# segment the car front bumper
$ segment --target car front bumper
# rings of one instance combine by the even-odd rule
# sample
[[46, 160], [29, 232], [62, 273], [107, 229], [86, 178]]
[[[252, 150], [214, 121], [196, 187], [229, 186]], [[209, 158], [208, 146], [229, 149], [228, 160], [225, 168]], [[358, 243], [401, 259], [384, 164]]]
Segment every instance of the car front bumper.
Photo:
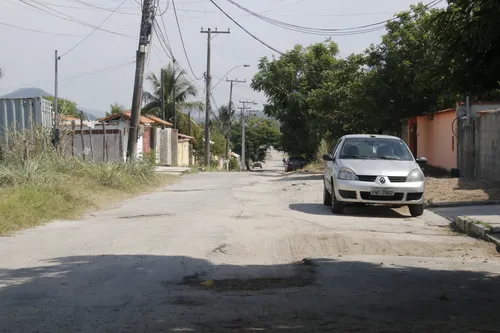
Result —
[[[424, 202], [425, 190], [425, 181], [415, 182], [387, 183], [383, 185], [373, 182], [360, 181], [342, 180], [336, 179], [334, 187], [336, 197], [338, 201], [358, 203], [392, 205], [398, 205], [421, 204]], [[372, 190], [380, 190], [393, 191], [395, 195], [391, 196], [371, 195]]]

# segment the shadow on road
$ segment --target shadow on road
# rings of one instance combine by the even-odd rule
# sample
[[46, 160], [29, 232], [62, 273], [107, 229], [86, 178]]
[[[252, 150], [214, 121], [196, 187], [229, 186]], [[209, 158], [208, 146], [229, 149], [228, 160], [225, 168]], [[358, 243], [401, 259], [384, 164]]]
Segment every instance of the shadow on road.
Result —
[[276, 181], [299, 181], [297, 182], [303, 181], [307, 181], [322, 180], [324, 175], [320, 174], [293, 174], [293, 175], [286, 176]]
[[17, 269], [0, 269], [0, 324], [2, 332], [177, 332], [239, 332], [256, 330], [266, 332], [487, 332], [498, 332], [498, 297], [500, 290], [499, 276], [479, 272], [444, 270], [376, 264], [354, 261], [340, 261], [318, 258], [292, 264], [261, 266], [216, 265], [206, 260], [182, 256], [128, 255], [98, 255], [55, 258], [39, 266]]
[[[373, 217], [396, 218], [404, 218], [409, 217], [404, 215], [399, 212], [394, 210], [389, 207], [379, 206], [365, 206], [361, 205], [359, 206], [346, 206], [342, 215], [346, 215], [362, 217]], [[292, 210], [307, 214], [316, 215], [333, 215], [330, 208], [320, 203], [295, 203], [288, 206]]]

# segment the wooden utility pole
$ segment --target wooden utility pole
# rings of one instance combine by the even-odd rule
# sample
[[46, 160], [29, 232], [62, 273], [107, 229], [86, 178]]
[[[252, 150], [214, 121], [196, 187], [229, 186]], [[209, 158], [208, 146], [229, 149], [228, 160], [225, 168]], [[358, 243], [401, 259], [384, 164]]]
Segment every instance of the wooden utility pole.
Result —
[[211, 34], [230, 34], [229, 28], [227, 31], [217, 31], [217, 29], [213, 31], [210, 27], [206, 30], [201, 29], [201, 33], [207, 33], [207, 70], [205, 74], [206, 88], [206, 99], [205, 122], [205, 129], [204, 158], [204, 165], [209, 168], [211, 160], [210, 151], [210, 124], [211, 102], [210, 98], [211, 94], [211, 73], [210, 69], [211, 57]]
[[234, 79], [231, 80], [226, 78], [226, 82], [230, 82], [230, 90], [229, 99], [228, 110], [229, 114], [228, 131], [226, 139], [226, 157], [229, 161], [230, 155], [229, 157], [230, 151], [230, 134], [232, 123], [232, 115], [231, 113], [233, 109], [232, 106], [232, 99], [233, 85], [239, 83], [246, 83], [246, 80], [242, 80]]
[[153, 0], [143, 0], [141, 25], [138, 49], [136, 53], [136, 65], [134, 87], [131, 114], [130, 125], [128, 137], [127, 155], [129, 160], [135, 160], [137, 151], [138, 129], [140, 122], [141, 105], [143, 85], [146, 50], [150, 40], [152, 30], [152, 26], [154, 18], [154, 9], [155, 5]]

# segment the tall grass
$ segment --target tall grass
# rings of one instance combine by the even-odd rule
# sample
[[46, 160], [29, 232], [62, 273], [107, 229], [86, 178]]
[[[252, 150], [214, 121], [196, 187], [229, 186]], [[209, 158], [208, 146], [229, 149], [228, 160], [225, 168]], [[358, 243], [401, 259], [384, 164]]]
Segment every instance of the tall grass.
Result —
[[111, 201], [115, 201], [128, 195], [140, 192], [162, 183], [154, 171], [154, 167], [148, 160], [131, 163], [120, 163], [116, 162], [100, 163], [86, 161], [76, 157], [66, 156], [52, 148], [50, 132], [38, 129], [18, 133], [10, 132], [7, 141], [0, 142], [0, 234], [6, 234], [16, 230], [37, 225], [50, 220], [60, 218], [74, 218], [79, 216], [88, 209], [103, 207]]

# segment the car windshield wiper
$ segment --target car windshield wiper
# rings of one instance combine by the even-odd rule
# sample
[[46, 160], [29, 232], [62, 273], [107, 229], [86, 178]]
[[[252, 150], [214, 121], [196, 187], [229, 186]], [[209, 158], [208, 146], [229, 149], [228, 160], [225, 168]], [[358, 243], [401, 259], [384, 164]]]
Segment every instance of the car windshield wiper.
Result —
[[345, 159], [372, 159], [372, 157], [359, 155], [346, 155], [348, 156], [343, 156], [340, 158]]
[[378, 158], [381, 158], [379, 159], [392, 160], [401, 160], [401, 158], [397, 157], [382, 156]]

